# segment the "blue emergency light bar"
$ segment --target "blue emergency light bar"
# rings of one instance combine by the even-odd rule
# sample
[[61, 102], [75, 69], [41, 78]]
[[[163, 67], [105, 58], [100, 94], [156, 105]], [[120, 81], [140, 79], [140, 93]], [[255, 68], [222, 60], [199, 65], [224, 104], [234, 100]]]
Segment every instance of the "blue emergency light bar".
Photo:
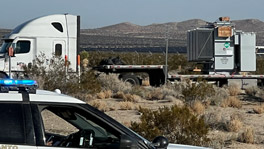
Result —
[[9, 86], [9, 85], [12, 86], [17, 86], [15, 85], [20, 86], [24, 86], [22, 85], [28, 86], [37, 85], [37, 82], [34, 80], [19, 80], [7, 79], [3, 79], [5, 80], [0, 80], [0, 85]]
[[25, 91], [29, 93], [36, 93], [36, 90], [38, 86], [36, 81], [34, 80], [21, 80], [5, 79], [0, 79], [0, 93], [8, 93], [10, 91], [17, 91], [22, 92], [20, 91]]

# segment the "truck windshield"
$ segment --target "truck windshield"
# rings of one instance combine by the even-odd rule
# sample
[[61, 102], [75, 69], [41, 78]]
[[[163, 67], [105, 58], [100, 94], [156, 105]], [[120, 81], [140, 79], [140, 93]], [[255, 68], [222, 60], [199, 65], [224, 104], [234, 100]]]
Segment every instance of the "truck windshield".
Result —
[[5, 53], [9, 50], [8, 49], [12, 43], [13, 40], [5, 40], [2, 45], [0, 51], [0, 53]]

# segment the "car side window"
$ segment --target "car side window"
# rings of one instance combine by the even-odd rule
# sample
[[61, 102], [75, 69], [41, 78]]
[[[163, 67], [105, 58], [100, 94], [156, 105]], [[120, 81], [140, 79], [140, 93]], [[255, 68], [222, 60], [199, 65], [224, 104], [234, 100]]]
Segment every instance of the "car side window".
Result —
[[48, 109], [44, 109], [41, 113], [42, 118], [44, 126], [45, 131], [46, 145], [49, 146], [59, 146], [61, 141], [67, 136], [73, 133], [75, 133], [79, 131], [79, 129], [78, 129], [71, 124], [60, 117], [49, 110]]
[[[44, 106], [44, 107], [41, 113], [45, 129], [46, 140], [46, 144], [55, 147], [60, 147], [95, 148], [118, 148], [120, 141], [120, 133], [116, 132], [105, 123], [95, 116], [91, 115], [90, 113], [85, 110], [76, 107], [70, 106], [61, 106], [52, 105], [48, 106]], [[54, 120], [51, 116], [53, 115], [59, 117], [60, 121]], [[58, 129], [54, 132], [55, 125], [58, 125]], [[66, 123], [70, 124], [70, 126], [64, 124]], [[65, 133], [65, 130], [68, 130], [68, 133]], [[49, 141], [53, 142], [50, 145]], [[48, 129], [48, 125], [50, 129]]]
[[25, 122], [23, 113], [23, 109], [22, 104], [13, 104], [1, 103], [0, 106], [0, 129], [0, 138], [1, 142], [0, 143], [7, 144], [25, 144], [26, 142], [25, 126]]

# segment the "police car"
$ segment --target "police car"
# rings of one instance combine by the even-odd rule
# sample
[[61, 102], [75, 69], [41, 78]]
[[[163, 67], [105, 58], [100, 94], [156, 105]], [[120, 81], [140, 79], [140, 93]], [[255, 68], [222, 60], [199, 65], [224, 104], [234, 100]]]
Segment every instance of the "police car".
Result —
[[[158, 137], [152, 142], [150, 142], [128, 128], [122, 125], [102, 112], [78, 99], [55, 92], [41, 90], [37, 90], [37, 85], [35, 80], [22, 80], [0, 79], [0, 149], [20, 149], [73, 148], [113, 149], [117, 148], [136, 149], [175, 148], [201, 148], [192, 146], [169, 144], [166, 138], [162, 137]], [[60, 131], [55, 131], [56, 129], [60, 129]]]

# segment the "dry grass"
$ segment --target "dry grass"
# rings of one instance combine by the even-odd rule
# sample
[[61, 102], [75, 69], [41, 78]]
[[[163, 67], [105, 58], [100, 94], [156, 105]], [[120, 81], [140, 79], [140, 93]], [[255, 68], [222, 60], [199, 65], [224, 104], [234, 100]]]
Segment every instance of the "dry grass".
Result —
[[101, 111], [105, 112], [110, 110], [107, 105], [105, 101], [99, 100], [94, 100], [87, 102], [92, 106], [100, 110]]
[[106, 98], [105, 93], [101, 91], [102, 92], [97, 93], [96, 95], [98, 99], [105, 99]]
[[119, 91], [126, 92], [126, 93], [131, 91], [132, 89], [132, 87], [130, 83], [128, 83], [124, 82], [119, 79], [117, 74], [107, 74], [103, 73], [99, 75], [98, 78], [97, 78], [100, 83], [103, 90], [110, 90], [114, 93], [117, 93]]
[[70, 96], [72, 96], [78, 99], [80, 99], [85, 102], [88, 102], [95, 99], [94, 95], [85, 93], [77, 93], [79, 94], [76, 93], [74, 94], [70, 94]]
[[229, 98], [223, 100], [221, 104], [221, 106], [225, 108], [228, 107], [241, 108], [242, 106], [242, 102], [235, 96], [232, 96], [228, 97]]
[[86, 94], [85, 97], [85, 101], [89, 101], [94, 99], [94, 96], [91, 94]]
[[141, 99], [141, 97], [137, 95], [125, 94], [124, 99], [123, 97], [124, 101], [135, 102], [139, 102]]
[[127, 127], [131, 127], [131, 122], [129, 121], [125, 121], [121, 123]]
[[228, 123], [227, 127], [228, 131], [233, 132], [237, 132], [243, 127], [243, 123], [238, 119], [233, 119]]
[[135, 102], [139, 102], [141, 99], [141, 97], [137, 95], [126, 94], [122, 92], [118, 91], [120, 92], [117, 92], [113, 97], [115, 98], [119, 98], [125, 100], [123, 101]]
[[113, 94], [111, 90], [106, 90], [105, 92], [104, 90], [105, 96], [105, 98], [111, 98]]
[[253, 87], [247, 88], [245, 90], [246, 94], [252, 96], [256, 96], [257, 92], [258, 94], [259, 88], [254, 86]]
[[262, 105], [259, 105], [253, 108], [253, 111], [258, 114], [262, 114], [264, 111], [264, 104], [260, 104]]
[[162, 93], [162, 89], [160, 88], [155, 88], [153, 91], [149, 92], [146, 98], [148, 99], [146, 100], [160, 100], [164, 99], [164, 94]]
[[124, 92], [120, 91], [119, 91], [113, 95], [113, 98], [124, 99], [125, 96]]
[[104, 91], [100, 91], [102, 92], [97, 93], [97, 98], [100, 99], [104, 99], [111, 98], [113, 93], [112, 92], [111, 90], [106, 90]]
[[120, 110], [133, 110], [134, 108], [134, 103], [133, 102], [125, 101], [124, 102], [120, 102], [119, 104], [120, 108]]
[[205, 110], [205, 106], [203, 105], [201, 101], [197, 101], [197, 100], [193, 102], [191, 106], [192, 111], [195, 111], [193, 112], [199, 115], [203, 114]]
[[211, 127], [209, 128], [216, 129], [223, 129], [224, 127], [224, 125], [222, 124], [224, 124], [222, 116], [222, 111], [220, 110], [213, 110], [215, 111], [205, 113], [204, 116], [205, 123], [209, 125]]
[[142, 86], [150, 86], [150, 84], [149, 79], [146, 79], [142, 80]]
[[255, 133], [253, 129], [254, 128], [248, 127], [247, 127], [241, 135], [239, 140], [241, 141], [241, 142], [254, 144], [254, 141]]
[[229, 95], [232, 96], [237, 96], [241, 91], [241, 89], [239, 85], [235, 83], [231, 83], [233, 84], [229, 84], [229, 86], [227, 88], [229, 92]]
[[211, 96], [210, 99], [211, 103], [209, 104], [220, 106], [224, 99], [227, 99], [229, 97], [229, 93], [227, 89], [214, 86], [215, 94], [212, 98]]

